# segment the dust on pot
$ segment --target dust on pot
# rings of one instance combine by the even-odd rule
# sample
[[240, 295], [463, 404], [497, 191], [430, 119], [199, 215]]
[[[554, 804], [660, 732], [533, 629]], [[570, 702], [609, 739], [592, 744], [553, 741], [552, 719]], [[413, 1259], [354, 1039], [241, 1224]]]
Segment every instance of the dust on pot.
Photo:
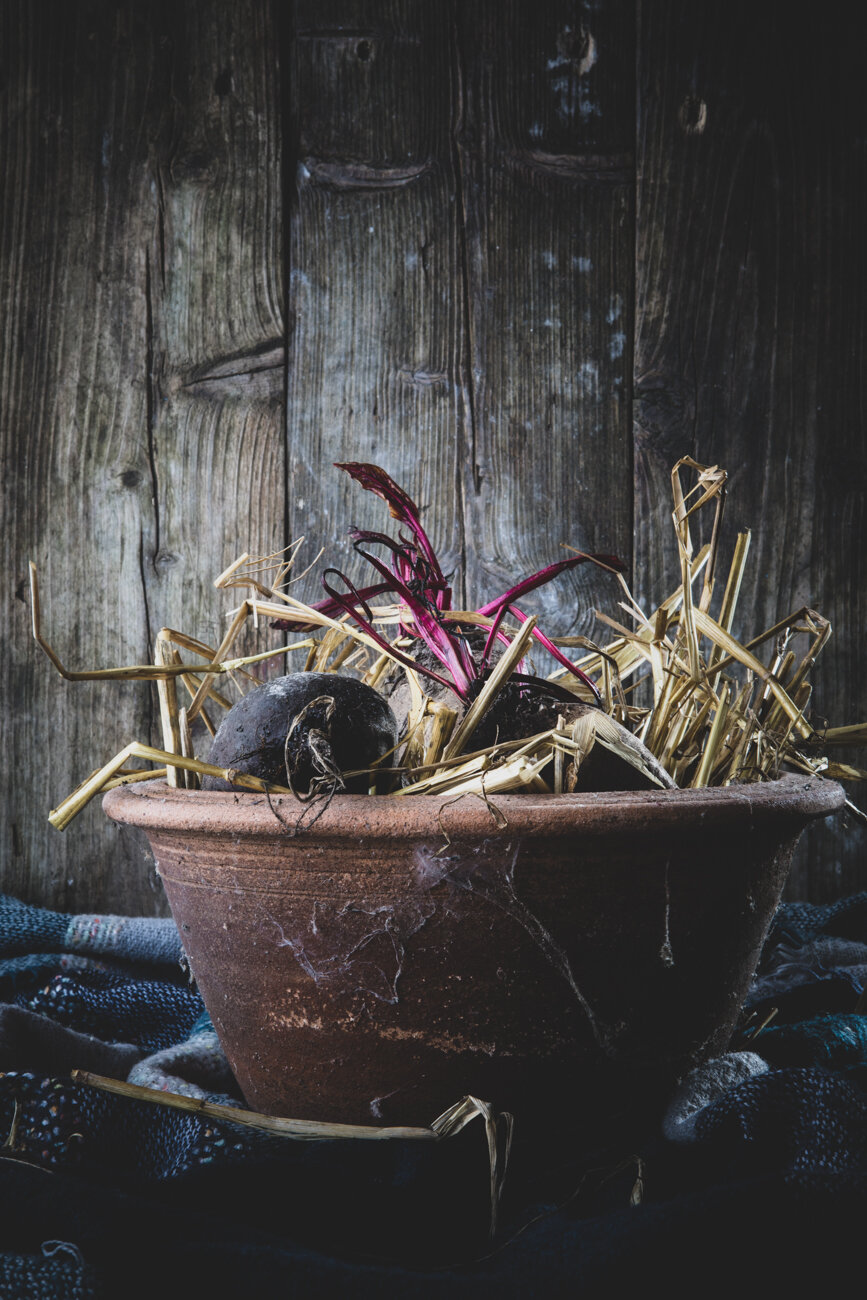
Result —
[[248, 1104], [262, 1112], [334, 1122], [424, 1125], [468, 1092], [524, 1120], [592, 1107], [599, 1113], [632, 1106], [727, 1046], [788, 870], [794, 845], [806, 823], [843, 807], [843, 788], [815, 777], [788, 776], [771, 783], [686, 790], [498, 796], [495, 813], [478, 798], [335, 796], [313, 824], [296, 833], [299, 805], [290, 797], [171, 789], [159, 782], [113, 789], [102, 800], [110, 818], [145, 830], [202, 996]]

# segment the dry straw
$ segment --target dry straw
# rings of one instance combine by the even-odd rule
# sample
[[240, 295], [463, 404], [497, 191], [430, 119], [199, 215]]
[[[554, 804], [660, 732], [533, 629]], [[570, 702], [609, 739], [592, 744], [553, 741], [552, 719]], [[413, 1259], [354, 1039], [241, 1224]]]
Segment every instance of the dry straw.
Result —
[[509, 1112], [497, 1113], [490, 1104], [471, 1095], [465, 1096], [431, 1123], [429, 1127], [394, 1126], [388, 1127], [331, 1123], [278, 1117], [175, 1093], [152, 1089], [76, 1069], [71, 1076], [74, 1081], [137, 1102], [179, 1110], [212, 1120], [256, 1129], [284, 1139], [304, 1142], [348, 1139], [377, 1142], [406, 1141], [442, 1141], [456, 1135], [478, 1117], [484, 1121], [490, 1172], [490, 1236], [496, 1236], [499, 1209], [511, 1150], [514, 1122]]
[[[595, 745], [603, 745], [640, 770], [651, 783], [661, 784], [641, 746], [631, 746], [621, 727], [636, 737], [680, 788], [774, 779], [784, 768], [844, 780], [865, 779], [867, 771], [828, 759], [827, 748], [867, 742], [867, 723], [814, 730], [809, 718], [810, 670], [830, 637], [830, 623], [819, 613], [805, 606], [743, 643], [733, 633], [751, 541], [748, 531], [738, 536], [717, 613], [713, 609], [726, 483], [725, 471], [684, 457], [672, 468], [673, 520], [679, 556], [679, 584], [654, 610], [641, 610], [621, 577], [625, 623], [596, 610], [599, 623], [615, 635], [601, 647], [580, 637], [555, 638], [557, 645], [588, 650], [576, 665], [596, 683], [604, 707], [526, 739], [468, 752], [474, 731], [528, 650], [536, 619], [500, 629], [513, 637], [473, 704], [464, 713], [425, 693], [418, 673], [402, 665], [412, 695], [408, 724], [396, 754], [390, 797], [488, 795], [512, 791], [567, 792], [575, 786], [577, 772]], [[211, 713], [229, 708], [232, 700], [218, 686], [226, 679], [240, 692], [259, 682], [251, 667], [269, 660], [291, 656], [290, 669], [351, 673], [375, 687], [399, 662], [344, 616], [335, 620], [288, 594], [300, 541], [283, 552], [261, 557], [240, 556], [214, 580], [218, 589], [241, 589], [247, 596], [230, 614], [226, 634], [216, 648], [167, 627], [158, 633], [153, 664], [69, 672], [42, 633], [36, 568], [30, 564], [33, 637], [63, 677], [69, 680], [155, 680], [159, 696], [162, 749], [133, 742], [94, 772], [49, 815], [53, 825], [62, 830], [94, 796], [121, 783], [165, 777], [170, 784], [194, 789], [201, 775], [215, 775], [251, 790], [290, 793], [289, 786], [275, 786], [196, 759], [192, 725], [197, 717], [211, 736], [216, 729]], [[289, 644], [234, 659], [229, 654], [246, 629], [268, 634], [272, 620], [289, 617], [317, 631]], [[400, 631], [402, 612], [398, 605], [380, 605], [371, 611], [378, 630], [404, 652], [412, 648]], [[712, 510], [711, 541], [694, 554], [690, 524], [702, 510]], [[492, 620], [471, 611], [450, 611], [445, 617], [465, 626], [490, 627]], [[560, 667], [550, 677], [586, 701], [586, 685]], [[155, 766], [127, 767], [132, 758]]]

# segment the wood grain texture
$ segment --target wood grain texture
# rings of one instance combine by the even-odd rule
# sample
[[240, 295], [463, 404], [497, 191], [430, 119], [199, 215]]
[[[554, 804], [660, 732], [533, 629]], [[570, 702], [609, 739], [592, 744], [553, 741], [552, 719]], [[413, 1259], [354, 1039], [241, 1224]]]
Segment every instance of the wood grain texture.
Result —
[[151, 687], [62, 683], [31, 642], [25, 591], [28, 558], [40, 567], [46, 634], [70, 668], [139, 662], [150, 657], [154, 633], [165, 623], [207, 636], [220, 631], [212, 578], [239, 549], [283, 544], [281, 254], [278, 65], [266, 5], [44, 3], [2, 6], [4, 69], [0, 198], [4, 336], [2, 386], [3, 544], [6, 612], [1, 671], [3, 675], [2, 888], [50, 906], [137, 912], [166, 910], [147, 855], [93, 805], [61, 836], [45, 820], [49, 808], [131, 738], [156, 739]]
[[[830, 617], [836, 632], [815, 674], [814, 710], [839, 724], [867, 718], [862, 639], [867, 603], [865, 551], [864, 327], [867, 286], [863, 233], [867, 211], [864, 163], [865, 111], [855, 64], [855, 16], [837, 7], [835, 21], [804, 27], [778, 7], [740, 3], [710, 7], [670, 0], [640, 6], [639, 61], [635, 428], [637, 594], [646, 602], [677, 584], [661, 577], [677, 572], [673, 532], [667, 521], [670, 465], [684, 453], [729, 469], [730, 486], [723, 550], [725, 568], [737, 530], [754, 530], [735, 633], [751, 636], [804, 603]], [[840, 818], [806, 835], [789, 887], [793, 894], [822, 898], [865, 886], [863, 825]]]
[[48, 810], [103, 760], [101, 747], [149, 730], [150, 700], [145, 687], [121, 687], [109, 701], [101, 684], [68, 685], [59, 678], [30, 640], [26, 582], [28, 558], [39, 563], [46, 634], [70, 668], [137, 662], [146, 646], [147, 620], [141, 580], [142, 546], [152, 517], [146, 430], [147, 409], [145, 259], [148, 230], [147, 178], [134, 145], [149, 98], [154, 51], [147, 27], [130, 7], [22, 3], [2, 6], [5, 79], [0, 188], [4, 331], [2, 401], [4, 631], [1, 659], [3, 711], [0, 834], [3, 838], [3, 889], [62, 907], [70, 900], [152, 911], [159, 886], [97, 809], [90, 810], [67, 837], [56, 834], [46, 821]]
[[[829, 616], [836, 631], [816, 673], [815, 711], [836, 724], [867, 718], [862, 637], [867, 601], [864, 410], [867, 184], [855, 17], [841, 6], [821, 25], [796, 24], [779, 6], [701, 6], [682, 0], [441, 0], [158, 0], [9, 0], [0, 7], [0, 535], [5, 610], [0, 633], [0, 888], [36, 902], [76, 910], [165, 911], [147, 858], [93, 806], [61, 836], [47, 825], [47, 809], [130, 738], [158, 739], [152, 688], [62, 683], [29, 640], [26, 560], [40, 564], [46, 634], [71, 668], [141, 661], [164, 623], [217, 642], [231, 599], [216, 597], [210, 581], [240, 550], [267, 551], [301, 535], [358, 580], [366, 572], [343, 538], [350, 524], [388, 529], [384, 505], [331, 467], [334, 460], [376, 460], [415, 496], [459, 598], [479, 602], [573, 546], [634, 555], [634, 590], [648, 603], [677, 583], [668, 471], [681, 454], [725, 465], [732, 475], [722, 561], [741, 527], [754, 530], [738, 631], [746, 633], [807, 602]], [[866, 887], [863, 827], [842, 820], [808, 832], [789, 893], [819, 900]], [[525, 602], [549, 630], [600, 633], [589, 611], [617, 600], [611, 580], [585, 567]], [[320, 596], [315, 575], [298, 594]]]
[[[319, 546], [356, 581], [372, 581], [375, 574], [352, 554], [343, 535], [352, 524], [388, 531], [386, 506], [332, 467], [334, 462], [353, 460], [378, 462], [424, 507], [424, 519], [447, 572], [454, 569], [462, 553], [463, 529], [458, 493], [458, 464], [466, 416], [462, 364], [464, 313], [459, 260], [459, 228], [450, 136], [455, 88], [449, 25], [443, 18], [445, 7], [402, 0], [386, 3], [348, 1], [323, 6], [311, 1], [295, 5], [291, 130], [296, 150], [289, 241], [290, 336], [287, 397], [290, 536], [308, 536], [311, 556]], [[322, 597], [313, 577], [305, 589], [309, 599]]]
[[[382, 528], [383, 506], [333, 478], [333, 460], [377, 460], [426, 507], [431, 530], [461, 598], [480, 603], [531, 570], [564, 556], [559, 543], [630, 553], [631, 505], [628, 373], [631, 353], [633, 134], [632, 3], [610, 4], [592, 24], [580, 5], [545, 6], [543, 19], [520, 4], [357, 4], [334, 5], [296, 7], [293, 114], [298, 156], [290, 251], [291, 342], [288, 395], [291, 529], [333, 543], [349, 522]], [[610, 580], [586, 569], [530, 599], [559, 631], [588, 630], [592, 605], [611, 590]], [[338, 546], [349, 573], [358, 581], [365, 571]]]
[[[532, 9], [523, 3], [457, 5], [456, 10], [460, 88], [457, 149], [468, 299], [470, 443], [463, 468], [469, 585], [475, 599], [488, 599], [528, 573], [566, 556], [560, 544], [618, 553], [630, 563], [632, 513], [630, 415], [633, 238], [634, 8], [630, 0], [602, 6], [559, 3]], [[611, 606], [615, 580], [588, 564], [535, 593], [525, 603], [553, 633], [593, 633], [593, 606]]]
[[268, 554], [284, 545], [285, 466], [283, 428], [284, 383], [281, 30], [275, 8], [261, 0], [222, 0], [207, 6], [191, 2], [169, 13], [159, 37], [168, 92], [149, 140], [149, 166], [156, 202], [148, 265], [151, 372], [149, 448], [155, 515], [144, 576], [151, 636], [165, 623], [218, 646], [226, 629], [226, 612], [239, 601], [237, 591], [216, 595], [212, 581], [239, 553]]

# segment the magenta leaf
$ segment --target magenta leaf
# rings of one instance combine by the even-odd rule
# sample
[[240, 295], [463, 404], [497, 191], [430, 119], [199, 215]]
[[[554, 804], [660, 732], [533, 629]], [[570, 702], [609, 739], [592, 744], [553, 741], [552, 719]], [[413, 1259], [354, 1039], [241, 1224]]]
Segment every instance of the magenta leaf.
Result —
[[509, 644], [507, 637], [499, 632], [500, 626], [509, 606], [503, 603], [495, 615], [484, 646], [481, 662], [481, 666], [483, 671], [487, 670], [490, 656], [494, 642], [498, 638]]
[[[426, 592], [418, 593], [396, 576], [391, 574], [391, 588], [408, 610], [415, 630], [408, 628], [410, 635], [418, 635], [452, 675], [457, 693], [464, 699], [471, 680], [478, 675], [474, 661], [460, 639], [449, 632], [442, 620], [439, 610], [428, 597]], [[357, 541], [354, 549], [385, 577], [389, 578], [389, 571], [386, 565], [361, 547]]]
[[[528, 618], [514, 605], [517, 600], [579, 564], [590, 562], [613, 572], [622, 572], [626, 567], [615, 555], [579, 553], [537, 571], [476, 611], [493, 621], [477, 664], [462, 632], [448, 630], [443, 615], [450, 611], [452, 595], [434, 551], [420, 521], [418, 507], [382, 468], [369, 463], [350, 462], [336, 464], [367, 490], [372, 491], [387, 503], [391, 516], [407, 528], [411, 536], [401, 533], [398, 542], [382, 533], [354, 528], [350, 534], [356, 550], [380, 575], [384, 581], [357, 591], [343, 575], [339, 575], [352, 594], [338, 593], [322, 578], [331, 600], [320, 603], [317, 609], [339, 608], [351, 615], [377, 643], [394, 654], [399, 661], [454, 689], [462, 699], [467, 700], [477, 682], [487, 674], [494, 640], [510, 644], [500, 625], [509, 611], [522, 623]], [[395, 650], [374, 630], [366, 596], [389, 593], [396, 596], [406, 613], [401, 616], [401, 632], [421, 639], [454, 679], [452, 683]], [[598, 703], [602, 701], [591, 679], [574, 664], [536, 627], [532, 635], [558, 662], [590, 689]], [[384, 546], [390, 553], [390, 567], [361, 546], [363, 542]], [[519, 671], [513, 674], [514, 680], [525, 687], [538, 681]], [[560, 698], [575, 698], [568, 691], [551, 683], [549, 692]], [[288, 620], [282, 620], [274, 626], [300, 626]]]
[[478, 609], [477, 613], [488, 616], [492, 615], [504, 604], [511, 604], [533, 590], [547, 583], [562, 572], [588, 561], [615, 572], [623, 572], [626, 567], [615, 555], [580, 553], [568, 559], [553, 563], [524, 579], [507, 591]]
[[[478, 614], [495, 617], [495, 623], [488, 640], [491, 645], [498, 622], [507, 607], [523, 622], [528, 617], [515, 608], [514, 601], [550, 581], [562, 572], [588, 561], [615, 572], [622, 572], [626, 567], [618, 557], [608, 554], [579, 553], [568, 559], [553, 563], [524, 579], [509, 590], [478, 609]], [[533, 633], [534, 638], [566, 669], [589, 687], [597, 701], [602, 702], [598, 690], [590, 678], [566, 657], [540, 629], [536, 628]], [[485, 646], [485, 657], [489, 652], [489, 645]]]
[[392, 517], [408, 526], [439, 581], [445, 588], [445, 580], [432, 546], [420, 522], [418, 508], [412, 500], [382, 468], [369, 463], [351, 462], [347, 463], [335, 463], [335, 467], [343, 469], [366, 489], [373, 492], [387, 503]]
[[[323, 586], [336, 606], [348, 614], [363, 632], [367, 634], [381, 648], [403, 665], [423, 674], [452, 690], [456, 690], [456, 684], [430, 669], [424, 667], [398, 649], [378, 632], [372, 622], [369, 609], [347, 577], [334, 568], [328, 568], [322, 576]], [[338, 592], [327, 582], [327, 575], [333, 573], [351, 589], [349, 593]], [[361, 616], [358, 611], [360, 604], [368, 617]]]
[[358, 542], [372, 542], [384, 546], [392, 552], [391, 572], [414, 591], [419, 597], [438, 609], [447, 611], [451, 606], [451, 589], [447, 586], [438, 569], [435, 573], [426, 558], [420, 555], [411, 542], [406, 539], [396, 542], [386, 534], [354, 528], [348, 534], [359, 554], [366, 555], [359, 549]]
[[[601, 704], [601, 696], [596, 686], [590, 678], [564, 655], [549, 638], [536, 627], [533, 631], [533, 637], [565, 668], [590, 688], [596, 701]], [[509, 606], [510, 612], [522, 623], [527, 621], [528, 616], [513, 606]]]

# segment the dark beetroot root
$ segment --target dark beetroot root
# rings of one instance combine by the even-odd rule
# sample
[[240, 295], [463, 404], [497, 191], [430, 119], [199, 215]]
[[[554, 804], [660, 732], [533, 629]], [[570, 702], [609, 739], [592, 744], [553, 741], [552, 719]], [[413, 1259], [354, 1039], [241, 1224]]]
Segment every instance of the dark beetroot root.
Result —
[[[559, 715], [568, 725], [584, 714], [597, 712], [596, 707], [579, 701], [566, 702], [546, 696], [543, 691], [522, 691], [518, 685], [507, 681], [474, 733], [470, 748], [480, 749], [501, 741], [521, 739], [555, 727]], [[660, 788], [675, 788], [675, 782], [647, 748], [621, 724], [609, 718], [609, 726], [616, 731], [622, 750], [631, 752], [632, 762], [625, 758], [623, 752], [615, 753], [597, 740], [569, 781], [569, 791], [622, 791]]]
[[[585, 712], [596, 712], [595, 706], [576, 699], [565, 701], [545, 693], [542, 680], [535, 688], [523, 687], [513, 682], [506, 682], [474, 731], [466, 751], [478, 750], [503, 742], [526, 738], [555, 727], [559, 715], [569, 725]], [[612, 719], [611, 726], [617, 731], [622, 747], [633, 754], [633, 762], [627, 761], [621, 753], [614, 753], [602, 743], [595, 743], [576, 772], [573, 768], [568, 787], [570, 791], [621, 791], [676, 787], [674, 781], [645, 746], [630, 732]], [[393, 677], [391, 702], [404, 732], [411, 698], [404, 672], [397, 670]], [[432, 698], [440, 699], [453, 708], [462, 708], [455, 693], [428, 681], [425, 686]], [[435, 666], [436, 661], [428, 649], [422, 645], [414, 651], [415, 657], [425, 666]], [[478, 633], [471, 631], [467, 639], [478, 650], [484, 642]], [[493, 662], [502, 652], [499, 646], [494, 649]]]
[[[397, 744], [397, 722], [389, 705], [376, 691], [356, 679], [330, 673], [299, 672], [278, 678], [253, 689], [227, 713], [215, 735], [207, 761], [213, 765], [258, 777], [273, 784], [292, 787], [300, 796], [339, 789], [366, 794], [371, 780], [367, 775], [345, 779], [343, 773], [368, 768]], [[204, 776], [201, 786], [209, 790], [242, 789], [221, 779]]]

